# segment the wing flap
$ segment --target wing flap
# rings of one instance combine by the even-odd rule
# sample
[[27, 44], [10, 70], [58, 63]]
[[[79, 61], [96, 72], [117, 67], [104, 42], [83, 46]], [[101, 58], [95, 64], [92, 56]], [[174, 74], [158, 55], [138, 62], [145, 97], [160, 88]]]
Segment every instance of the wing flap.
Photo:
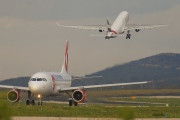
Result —
[[62, 27], [66, 27], [79, 29], [92, 30], [102, 30], [107, 31], [107, 27], [104, 25], [94, 25], [84, 26], [80, 26], [68, 25], [64, 25], [57, 23], [58, 26]]
[[138, 24], [127, 24], [125, 28], [125, 31], [139, 29], [150, 29], [158, 27], [162, 27], [170, 25], [168, 24], [162, 24], [152, 25]]

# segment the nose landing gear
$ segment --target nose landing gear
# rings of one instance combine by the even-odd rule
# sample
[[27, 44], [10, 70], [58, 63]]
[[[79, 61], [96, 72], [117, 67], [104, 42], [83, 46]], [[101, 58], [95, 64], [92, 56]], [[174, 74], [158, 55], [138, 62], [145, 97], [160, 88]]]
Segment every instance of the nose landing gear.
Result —
[[38, 106], [40, 106], [40, 110], [42, 110], [42, 95], [39, 94], [38, 96], [39, 100], [38, 102]]
[[107, 37], [106, 35], [105, 39], [109, 39], [108, 35]]
[[78, 106], [78, 103], [74, 101], [71, 99], [69, 101], [69, 106], [72, 106], [74, 103], [74, 106]]

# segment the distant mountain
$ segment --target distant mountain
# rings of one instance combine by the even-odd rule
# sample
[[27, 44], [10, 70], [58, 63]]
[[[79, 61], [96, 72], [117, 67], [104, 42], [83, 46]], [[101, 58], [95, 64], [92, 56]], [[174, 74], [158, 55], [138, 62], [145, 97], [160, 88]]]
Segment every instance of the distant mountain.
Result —
[[154, 86], [157, 87], [180, 87], [180, 54], [172, 53], [163, 53], [161, 54], [160, 54], [152, 56], [138, 60], [134, 61], [121, 65], [114, 66], [98, 72], [88, 75], [89, 76], [94, 76], [98, 75], [99, 76], [103, 76], [103, 78], [100, 78], [86, 81], [87, 84], [95, 83], [96, 84], [108, 83], [125, 82], [129, 82], [146, 81], [153, 80], [154, 82]]
[[28, 82], [30, 78], [31, 77], [19, 77], [17, 78], [12, 78], [1, 81], [0, 82], [1, 85], [7, 85], [18, 86], [22, 86], [27, 87], [28, 86]]
[[[148, 81], [153, 80], [153, 86], [150, 87], [159, 88], [180, 88], [180, 54], [172, 53], [164, 53], [152, 56], [138, 60], [134, 61], [121, 65], [117, 65], [95, 73], [86, 76], [104, 76], [101, 78], [89, 79], [83, 80], [79, 80], [73, 81], [72, 86], [82, 85], [103, 84], [114, 83], [131, 82], [144, 81]], [[27, 86], [28, 81], [30, 77], [22, 77], [20, 78], [10, 79], [0, 82], [0, 84], [15, 85]], [[144, 87], [148, 87], [150, 86], [146, 86]]]

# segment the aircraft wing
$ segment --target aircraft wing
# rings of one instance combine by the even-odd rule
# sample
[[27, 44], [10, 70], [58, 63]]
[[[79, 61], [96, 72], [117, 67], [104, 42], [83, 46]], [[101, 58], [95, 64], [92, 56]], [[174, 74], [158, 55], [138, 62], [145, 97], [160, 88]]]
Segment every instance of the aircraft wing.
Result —
[[61, 92], [70, 91], [80, 89], [87, 89], [98, 88], [107, 87], [120, 86], [133, 85], [140, 84], [144, 84], [151, 83], [151, 81], [145, 81], [143, 82], [138, 82], [124, 83], [109, 84], [95, 85], [84, 86], [72, 87], [62, 88], [58, 91]]
[[145, 25], [141, 24], [127, 24], [125, 28], [125, 31], [131, 30], [129, 31], [133, 30], [138, 29], [142, 30], [140, 29], [150, 29], [158, 27], [168, 26], [168, 24], [163, 24], [151, 25], [147, 25], [143, 24]]
[[107, 26], [103, 25], [93, 25], [85, 26], [81, 26], [67, 25], [62, 25], [58, 23], [56, 24], [61, 27], [66, 27], [79, 29], [92, 30], [102, 30], [107, 31]]
[[16, 86], [2, 85], [0, 85], [0, 88], [11, 89], [15, 89], [28, 91], [30, 89], [28, 87], [24, 87]]
[[73, 77], [73, 80], [77, 80], [88, 79], [95, 78], [104, 77], [102, 76], [90, 76], [88, 77], [85, 76], [81, 77]]

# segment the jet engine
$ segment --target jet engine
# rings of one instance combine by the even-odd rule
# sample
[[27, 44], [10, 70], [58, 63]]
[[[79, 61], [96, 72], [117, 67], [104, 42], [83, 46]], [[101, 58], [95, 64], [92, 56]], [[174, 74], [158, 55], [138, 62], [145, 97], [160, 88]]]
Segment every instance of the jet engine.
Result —
[[72, 95], [72, 97], [74, 101], [80, 103], [78, 102], [83, 102], [86, 98], [86, 91], [84, 90], [75, 90]]
[[141, 30], [139, 29], [135, 29], [136, 32], [139, 32]]
[[14, 103], [19, 101], [20, 99], [20, 91], [16, 90], [12, 90], [8, 92], [7, 97], [7, 98], [9, 101]]

